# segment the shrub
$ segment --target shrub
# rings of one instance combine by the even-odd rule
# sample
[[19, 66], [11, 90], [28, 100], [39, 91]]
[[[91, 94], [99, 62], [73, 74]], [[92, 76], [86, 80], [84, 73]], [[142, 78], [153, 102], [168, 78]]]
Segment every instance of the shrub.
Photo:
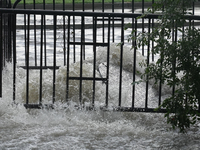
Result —
[[154, 13], [158, 11], [162, 14], [157, 21], [158, 25], [149, 33], [142, 33], [137, 35], [137, 37], [133, 36], [136, 34], [131, 34], [130, 39], [137, 38], [137, 48], [143, 45], [147, 45], [150, 41], [155, 43], [152, 53], [155, 54], [159, 54], [159, 59], [154, 63], [147, 65], [145, 73], [141, 77], [148, 75], [148, 79], [154, 79], [156, 85], [159, 82], [164, 83], [172, 88], [172, 94], [169, 98], [165, 99], [159, 108], [156, 109], [164, 108], [168, 111], [165, 115], [167, 122], [171, 124], [173, 128], [179, 127], [180, 132], [185, 132], [185, 129], [190, 127], [191, 124], [195, 124], [200, 117], [200, 53], [199, 55], [200, 47], [200, 29], [199, 29], [192, 25], [192, 20], [189, 19], [190, 14], [189, 11], [190, 7], [194, 0], [162, 0], [153, 5], [153, 9], [147, 10], [151, 13]]

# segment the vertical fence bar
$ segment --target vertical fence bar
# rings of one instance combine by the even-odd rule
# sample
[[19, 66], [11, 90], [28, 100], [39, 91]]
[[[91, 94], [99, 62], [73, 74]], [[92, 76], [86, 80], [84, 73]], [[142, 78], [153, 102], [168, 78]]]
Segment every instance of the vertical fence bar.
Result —
[[46, 32], [46, 15], [44, 15], [44, 20], [43, 18], [44, 23], [44, 27], [43, 25], [44, 31], [44, 66], [47, 66], [47, 52], [46, 45], [47, 41]]
[[[66, 22], [65, 15], [63, 15], [63, 45], [64, 43], [63, 47], [64, 59], [63, 57], [64, 61], [64, 67], [66, 64], [66, 27], [65, 26]], [[65, 0], [63, 0], [63, 11], [65, 11]]]
[[[113, 43], [115, 38], [114, 37], [115, 28], [114, 30], [114, 17], [112, 17], [112, 32], [113, 30], [112, 37], [112, 41]], [[112, 0], [112, 13], [114, 13], [114, 3], [115, 5], [114, 1], [115, 0]]]
[[[44, 38], [43, 34], [45, 27], [43, 26], [45, 26], [44, 22], [45, 24], [44, 19], [45, 21], [45, 15], [42, 15], [41, 13], [41, 26], [40, 33], [41, 31], [40, 40], [40, 80], [39, 95], [39, 105], [42, 105], [42, 92], [43, 94], [42, 89], [43, 85], [42, 82], [43, 78], [42, 80], [43, 76], [43, 67], [42, 69], [43, 65], [43, 38]], [[43, 0], [43, 4], [42, 7], [43, 5], [43, 10], [45, 10], [45, 0]]]
[[124, 0], [122, 0], [122, 13], [124, 13], [124, 8], [125, 10], [124, 5]]
[[68, 98], [69, 88], [69, 62], [70, 56], [69, 58], [70, 54], [70, 43], [69, 45], [70, 41], [70, 16], [68, 16], [68, 30], [67, 34], [68, 32], [67, 41], [67, 64], [66, 75], [67, 73], [66, 82], [66, 102], [68, 102]]
[[[174, 19], [172, 22], [173, 26], [172, 37], [172, 43], [175, 42], [176, 44], [177, 40], [177, 36], [176, 38], [177, 34], [177, 33], [176, 29], [177, 30], [176, 26], [174, 22]], [[175, 74], [176, 63], [176, 59], [175, 61], [176, 57], [173, 61], [172, 64], [172, 74]], [[175, 85], [173, 85], [172, 90], [172, 94], [174, 97], [175, 89]], [[175, 80], [174, 76], [173, 78], [173, 82]]]
[[[144, 18], [142, 16], [142, 33], [144, 33]], [[144, 15], [144, 0], [142, 0], [142, 12]], [[142, 54], [144, 57], [144, 45], [142, 45]]]
[[[82, 31], [84, 36], [80, 39], [84, 40], [82, 41], [85, 42], [85, 17], [82, 17], [83, 21], [82, 19], [83, 23], [83, 25], [81, 31], [82, 29], [81, 33]], [[83, 45], [82, 49], [83, 47], [83, 51], [81, 57], [83, 57], [83, 60], [85, 60], [85, 45]], [[82, 0], [83, 2], [82, 10], [85, 11], [85, 0]], [[82, 39], [82, 38], [83, 38], [84, 39]]]
[[[192, 10], [192, 15], [195, 15], [195, 0], [194, 0], [192, 6], [193, 7]], [[194, 27], [194, 20], [191, 22], [193, 23], [193, 27]], [[193, 29], [194, 29], [195, 28], [193, 28]]]
[[26, 53], [26, 60], [27, 58], [26, 63], [26, 104], [29, 104], [29, 44], [30, 38], [29, 40], [30, 36], [30, 14], [28, 14], [28, 18], [26, 19], [28, 19], [27, 28], [27, 40], [26, 38], [27, 43], [26, 46], [27, 44]]
[[[152, 61], [154, 61], [154, 41], [152, 41]], [[152, 19], [152, 32], [154, 29], [154, 19]], [[154, 0], [152, 0], [152, 10], [153, 8]]]
[[[178, 28], [177, 24], [174, 24], [175, 28], [175, 40], [174, 38], [175, 42], [176, 44], [178, 40]], [[172, 94], [174, 97], [175, 91], [175, 86], [173, 86], [172, 90]], [[173, 68], [174, 67], [175, 69], [176, 64], [176, 60], [174, 60]], [[174, 72], [175, 74], [175, 70], [174, 68]]]
[[95, 9], [94, 4], [95, 3], [94, 0], [92, 0], [92, 11], [93, 13]]
[[55, 10], [55, 0], [53, 0], [53, 10]]
[[11, 21], [12, 17], [12, 15], [10, 12], [8, 15], [8, 26], [7, 24], [8, 28], [8, 32], [7, 30], [8, 34], [7, 32], [8, 36], [7, 43], [8, 41], [7, 46], [8, 44], [7, 49], [8, 47], [7, 52], [7, 60], [8, 62], [12, 62], [12, 34], [13, 30], [12, 25], [12, 19]]
[[57, 33], [56, 35], [57, 29], [56, 31], [57, 25], [57, 16], [55, 15], [53, 16], [54, 26], [54, 48], [53, 52], [54, 50], [53, 58], [54, 56], [53, 67], [53, 101], [52, 101], [54, 104], [55, 100], [55, 87], [56, 89], [55, 85], [56, 71], [56, 37]]
[[[84, 36], [81, 37], [81, 39], [84, 43], [85, 41], [85, 17], [82, 17], [82, 19], [83, 25], [82, 23], [81, 33], [82, 31]], [[86, 44], [82, 45], [82, 49], [83, 49], [81, 56], [81, 58], [82, 56], [84, 61], [85, 59], [85, 45]], [[85, 0], [83, 0], [83, 8], [82, 8], [84, 12], [85, 10]]]
[[[159, 93], [158, 106], [162, 105], [161, 104], [161, 100], [162, 88], [162, 66], [163, 62], [162, 64], [163, 60], [162, 55], [161, 53], [161, 59], [160, 57], [161, 61], [160, 74], [161, 74], [160, 78], [159, 87]], [[162, 11], [163, 12], [164, 12], [164, 8], [165, 9], [163, 4]], [[163, 38], [164, 38], [164, 37], [163, 36]]]
[[44, 19], [44, 15], [41, 15], [41, 35], [40, 39], [41, 37], [40, 42], [41, 42], [40, 45], [40, 87], [39, 90], [40, 90], [39, 94], [40, 92], [39, 97], [39, 104], [42, 104], [42, 88], [43, 84], [42, 84], [43, 70], [42, 68], [43, 64], [43, 27]]
[[[0, 11], [0, 97], [2, 97], [2, 77], [3, 63], [3, 50], [2, 41], [3, 37], [2, 32], [2, 25], [3, 27], [2, 20], [2, 14]], [[2, 0], [0, 4], [2, 5]]]
[[[176, 42], [175, 41], [175, 27], [174, 20], [172, 20], [172, 43]], [[175, 67], [175, 62], [173, 62], [172, 66], [173, 64], [172, 69], [172, 73], [175, 73], [175, 69], [174, 71]], [[175, 91], [175, 87], [173, 84], [172, 90], [172, 94], [173, 96]], [[159, 103], [160, 105], [160, 100]]]
[[135, 5], [134, 0], [132, 0], [132, 13], [136, 12], [135, 11]]
[[2, 18], [3, 22], [3, 31], [2, 29], [3, 35], [3, 39], [2, 37], [3, 41], [3, 55], [2, 53], [3, 57], [3, 66], [5, 66], [5, 61], [6, 57], [5, 52], [6, 54], [6, 44], [7, 46], [6, 41], [7, 38], [6, 37], [6, 32], [5, 27], [6, 29], [6, 23], [5, 25], [6, 21], [5, 17], [6, 18], [5, 16], [7, 15], [4, 13]]
[[[4, 54], [3, 52], [4, 58], [4, 67], [7, 60], [8, 45], [8, 13], [5, 13], [3, 18], [4, 22], [4, 27], [3, 25], [4, 31], [4, 38], [3, 36], [4, 40], [4, 48], [3, 50]], [[6, 6], [4, 7], [7, 7], [7, 3]]]
[[132, 96], [132, 110], [135, 106], [134, 107], [135, 101], [135, 86], [136, 72], [136, 50], [137, 50], [136, 46], [137, 42], [136, 44], [137, 30], [137, 20], [135, 17], [135, 24], [134, 22], [135, 26], [135, 30], [134, 35], [135, 37], [133, 41], [134, 47], [133, 62], [133, 81]]
[[97, 23], [97, 17], [93, 17], [93, 51], [94, 55], [93, 70], [93, 93], [92, 106], [94, 106], [95, 96], [95, 85], [96, 81], [95, 83], [96, 73], [96, 35], [97, 25], [96, 27]]
[[25, 10], [26, 8], [26, 0], [23, 0], [23, 6]]
[[[35, 66], [37, 66], [37, 41], [36, 28], [36, 16], [34, 13], [34, 40], [35, 54]], [[35, 5], [35, 0], [33, 0], [33, 9], [37, 8], [35, 7], [36, 3]]]
[[[162, 88], [162, 80], [163, 76], [162, 78], [163, 74], [162, 73], [163, 69], [162, 71], [163, 59], [164, 59], [163, 56], [162, 51], [161, 53], [160, 56], [161, 54], [160, 63], [160, 72], [158, 73], [162, 74], [160, 76], [159, 89], [159, 100], [158, 104], [161, 104], [161, 100]], [[163, 32], [162, 34], [162, 38], [164, 38]], [[163, 9], [163, 11], [164, 11], [164, 10]], [[162, 32], [162, 31], [161, 30], [161, 32]]]
[[109, 65], [110, 67], [109, 62], [109, 60], [110, 56], [109, 58], [110, 54], [110, 17], [108, 17], [108, 31], [107, 35], [108, 33], [107, 37], [108, 35], [107, 43], [108, 41], [107, 54], [107, 69], [106, 76], [107, 80], [106, 85], [106, 99], [105, 104], [107, 108], [108, 106], [108, 102], [109, 88]]
[[[102, 40], [104, 44], [105, 41], [105, 24], [104, 20], [105, 22], [104, 17], [102, 17], [103, 20], [102, 21], [103, 25], [102, 23]], [[104, 0], [102, 0], [102, 12], [104, 12], [104, 7], [105, 3], [104, 5]]]
[[8, 51], [8, 14], [5, 14], [4, 21], [5, 19], [4, 26], [5, 24], [4, 29], [4, 64], [5, 66], [6, 62], [8, 59], [7, 55]]
[[[72, 31], [73, 37], [73, 42], [75, 42], [75, 36], [76, 35], [75, 31], [76, 33], [75, 28], [75, 16], [73, 16], [73, 33]], [[73, 60], [75, 64], [76, 60], [76, 54], [75, 56], [76, 52], [75, 44], [73, 44]], [[75, 11], [75, 0], [72, 0], [73, 5], [72, 3], [73, 7], [73, 11]], [[70, 30], [67, 31], [70, 32]], [[70, 25], [69, 23], [68, 25]]]
[[[47, 57], [46, 44], [46, 15], [43, 15], [43, 20], [42, 18], [43, 22], [43, 30], [44, 34], [43, 36], [44, 40], [43, 38], [44, 42], [44, 66], [47, 66]], [[46, 5], [45, 0], [43, 0], [43, 10], [47, 9], [46, 8], [45, 3]]]
[[83, 61], [83, 55], [84, 51], [83, 53], [84, 49], [84, 38], [85, 34], [84, 29], [84, 22], [85, 24], [84, 20], [84, 16], [82, 16], [81, 19], [81, 45], [80, 60], [80, 80], [79, 85], [80, 83], [79, 88], [79, 98], [80, 106], [82, 106], [82, 77], [83, 63], [82, 65]]
[[123, 64], [123, 53], [124, 39], [124, 18], [120, 19], [122, 20], [121, 23], [122, 23], [121, 28], [121, 40], [120, 47], [121, 51], [120, 56], [120, 69], [119, 84], [119, 102], [118, 106], [120, 107], [121, 106], [121, 102], [122, 88], [122, 78]]
[[[132, 111], [135, 106], [135, 83], [136, 75], [135, 77], [136, 73], [136, 49], [137, 51], [136, 44], [137, 28], [137, 20], [138, 19], [134, 18], [132, 20], [132, 31], [135, 30], [134, 33], [135, 38], [132, 40], [132, 46], [134, 47], [133, 60], [133, 80], [132, 95]], [[132, 13], [136, 12], [135, 11], [135, 4], [134, 0], [132, 0]]]
[[15, 86], [16, 82], [16, 14], [13, 14], [13, 19], [12, 17], [13, 23], [13, 100], [15, 103], [16, 91], [16, 84]]
[[44, 24], [43, 28], [44, 34], [44, 66], [47, 66], [47, 52], [46, 45], [47, 41], [46, 32], [46, 15], [44, 15], [44, 20], [43, 18]]
[[[27, 49], [27, 45], [26, 41], [27, 37], [26, 38], [27, 33], [25, 32], [27, 31], [26, 26], [26, 14], [24, 14], [24, 35], [25, 49], [25, 55], [26, 56], [27, 51], [26, 47]], [[23, 3], [23, 8], [26, 9], [26, 0], [24, 0]], [[25, 57], [25, 63], [25, 65], [27, 60], [26, 59], [28, 58]]]
[[85, 11], [85, 0], [82, 0], [82, 10]]
[[[12, 39], [13, 45], [13, 101], [15, 104], [16, 94], [16, 84], [15, 86], [16, 82], [16, 61], [17, 63], [16, 58], [16, 16], [18, 15], [14, 14], [13, 15], [12, 22], [13, 26], [12, 24], [13, 30], [13, 41]], [[13, 9], [15, 9], [17, 5], [21, 0], [19, 0], [15, 2], [13, 6]]]
[[[152, 20], [148, 19], [148, 40], [147, 55], [147, 66], [149, 66], [150, 51], [150, 38], [149, 33], [150, 35], [150, 29], [151, 21]], [[147, 80], [146, 83], [146, 92], [145, 105], [145, 109], [149, 108], [148, 107], [148, 91], [149, 83], [148, 79], [148, 75], [147, 73], [146, 80]]]
[[[160, 76], [159, 88], [159, 92], [158, 105], [159, 107], [161, 105], [161, 101], [162, 89], [162, 79], [161, 81], [162, 77], [161, 78]], [[162, 76], [162, 67], [160, 71], [161, 72], [161, 76]], [[162, 61], [164, 60], [160, 60]], [[161, 63], [162, 66], [162, 62]]]

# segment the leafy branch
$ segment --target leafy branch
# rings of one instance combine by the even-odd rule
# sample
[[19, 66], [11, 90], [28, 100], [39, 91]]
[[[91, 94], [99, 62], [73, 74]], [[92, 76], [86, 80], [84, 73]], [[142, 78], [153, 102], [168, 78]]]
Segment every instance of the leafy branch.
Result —
[[157, 54], [161, 57], [154, 63], [150, 64], [146, 67], [145, 73], [141, 77], [148, 75], [148, 79], [154, 79], [154, 84], [160, 82], [166, 86], [169, 86], [172, 90], [172, 94], [169, 98], [165, 99], [161, 105], [158, 109], [163, 108], [167, 110], [165, 117], [167, 118], [167, 122], [171, 124], [174, 130], [177, 126], [180, 130], [180, 132], [185, 132], [185, 129], [196, 123], [197, 120], [200, 120], [200, 52], [200, 29], [199, 29], [192, 25], [189, 15], [190, 15], [189, 10], [193, 0], [162, 0], [154, 4], [152, 9], [147, 10], [151, 13], [161, 12], [162, 15], [158, 18], [157, 23], [158, 25], [149, 33], [140, 33], [135, 36], [135, 33], [131, 33], [129, 37], [129, 41], [136, 40], [138, 49], [141, 46], [148, 45], [148, 41], [154, 42], [154, 46], [152, 54]]

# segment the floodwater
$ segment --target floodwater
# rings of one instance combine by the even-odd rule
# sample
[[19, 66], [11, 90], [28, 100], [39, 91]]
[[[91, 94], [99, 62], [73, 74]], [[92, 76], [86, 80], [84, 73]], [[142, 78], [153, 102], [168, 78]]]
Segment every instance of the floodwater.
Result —
[[[76, 149], [86, 149], [90, 150], [97, 149], [108, 149], [112, 150], [117, 149], [121, 150], [124, 149], [130, 150], [135, 149], [139, 150], [146, 149], [165, 149], [198, 150], [200, 145], [199, 141], [200, 139], [200, 123], [198, 123], [190, 128], [186, 134], [179, 133], [178, 130], [170, 130], [170, 126], [167, 124], [163, 114], [139, 113], [134, 112], [132, 113], [123, 112], [103, 111], [97, 109], [96, 111], [77, 110], [73, 106], [65, 107], [62, 103], [56, 102], [55, 109], [31, 110], [26, 110], [22, 104], [21, 99], [17, 99], [18, 105], [12, 104], [12, 85], [10, 79], [12, 74], [11, 71], [11, 66], [8, 65], [7, 70], [4, 70], [4, 91], [3, 96], [0, 100], [0, 149], [19, 150], [27, 150], [32, 149], [36, 150], [57, 149], [67, 149], [71, 150]], [[24, 83], [22, 74], [22, 70], [18, 70], [19, 72], [17, 76], [18, 82], [17, 83], [18, 90], [17, 94], [20, 98], [21, 93], [23, 93], [23, 87]], [[113, 95], [119, 91], [114, 88], [112, 92]], [[101, 105], [100, 98], [96, 105]], [[30, 81], [36, 82], [35, 77]], [[113, 86], [118, 86], [115, 82]], [[138, 100], [138, 105], [140, 104], [140, 100]], [[137, 94], [143, 94], [140, 88], [141, 93]], [[105, 89], [103, 86], [101, 90]]]
[[[18, 104], [16, 105], [12, 103], [12, 67], [9, 63], [6, 69], [3, 70], [3, 98], [0, 99], [0, 150], [29, 150], [64, 149], [71, 150], [75, 149], [90, 150], [98, 150], [103, 149], [116, 150], [141, 150], [145, 149], [152, 150], [163, 149], [170, 150], [198, 150], [200, 146], [200, 122], [190, 128], [187, 133], [183, 134], [179, 133], [178, 130], [170, 130], [170, 125], [167, 124], [164, 114], [140, 113], [132, 112], [134, 113], [106, 111], [102, 111], [98, 109], [94, 111], [78, 110], [71, 105], [67, 107], [61, 102], [57, 102], [55, 105], [55, 109], [31, 110], [26, 110], [22, 104], [25, 82], [24, 76], [25, 74], [24, 70], [19, 68], [17, 70], [17, 91], [16, 93], [17, 97], [16, 101]], [[117, 66], [117, 59], [113, 56], [112, 58], [110, 79], [112, 79], [111, 89], [109, 97], [111, 106], [113, 105], [117, 105], [115, 96], [118, 92], [116, 78], [117, 80], [116, 73], [120, 69]], [[122, 74], [125, 76], [123, 90], [123, 105], [126, 106], [130, 105], [130, 95], [129, 90], [131, 86], [132, 72], [125, 67]], [[136, 90], [136, 101], [137, 106], [142, 106], [142, 95], [144, 95], [142, 88], [144, 88], [146, 84], [139, 84]], [[51, 73], [47, 71], [45, 74], [45, 84], [44, 85], [46, 93], [44, 99], [48, 101], [49, 97], [48, 91], [52, 91], [49, 87], [51, 77]], [[105, 90], [105, 86], [101, 83], [96, 85], [98, 88], [97, 92], [98, 98], [95, 105], [100, 106], [103, 104], [101, 94]], [[156, 91], [150, 85], [149, 89], [150, 95], [150, 105], [155, 106]], [[37, 76], [37, 72], [33, 72], [30, 76], [31, 85], [36, 85], [38, 80]], [[85, 67], [86, 73], [90, 73], [90, 56], [87, 60], [87, 64]], [[115, 56], [117, 47], [113, 44], [111, 47], [111, 55]], [[57, 77], [62, 77], [66, 67], [63, 66], [58, 73]], [[57, 82], [58, 87], [57, 91], [63, 91], [63, 87], [62, 82]], [[124, 66], [128, 65], [129, 55], [124, 55], [126, 61]], [[98, 63], [103, 64], [103, 60], [97, 57]], [[58, 98], [62, 99], [62, 92], [59, 93]], [[34, 86], [32, 91], [33, 95], [37, 95], [34, 90]], [[64, 81], [64, 78], [60, 78], [56, 81]], [[18, 53], [23, 57], [23, 50]], [[72, 95], [72, 100], [75, 99], [76, 94]], [[102, 65], [102, 73], [103, 71], [105, 65]], [[87, 90], [85, 97], [89, 96]], [[138, 52], [137, 57], [142, 57]], [[103, 56], [102, 52], [99, 56]], [[18, 61], [22, 59], [22, 57], [18, 59]], [[73, 70], [76, 74], [76, 69]], [[71, 104], [75, 103], [73, 100]], [[20, 37], [17, 39], [20, 41]], [[20, 35], [20, 30], [18, 33]], [[21, 44], [17, 47], [19, 48]]]

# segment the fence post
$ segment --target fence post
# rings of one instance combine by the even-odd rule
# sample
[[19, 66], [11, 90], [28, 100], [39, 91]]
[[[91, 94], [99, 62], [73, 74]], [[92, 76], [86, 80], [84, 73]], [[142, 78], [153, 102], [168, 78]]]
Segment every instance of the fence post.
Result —
[[[11, 61], [12, 59], [12, 29], [11, 25], [12, 25], [11, 21], [12, 19], [12, 15], [10, 14], [6, 14], [0, 13], [0, 97], [2, 97], [2, 72], [3, 68], [5, 65], [6, 61]], [[9, 0], [0, 0], [0, 8], [11, 8], [11, 1]]]
[[[2, 70], [3, 66], [2, 68], [3, 63], [2, 65], [3, 58], [2, 53], [2, 14], [0, 11], [0, 97], [2, 97]], [[2, 1], [0, 0], [0, 9], [2, 6]]]

